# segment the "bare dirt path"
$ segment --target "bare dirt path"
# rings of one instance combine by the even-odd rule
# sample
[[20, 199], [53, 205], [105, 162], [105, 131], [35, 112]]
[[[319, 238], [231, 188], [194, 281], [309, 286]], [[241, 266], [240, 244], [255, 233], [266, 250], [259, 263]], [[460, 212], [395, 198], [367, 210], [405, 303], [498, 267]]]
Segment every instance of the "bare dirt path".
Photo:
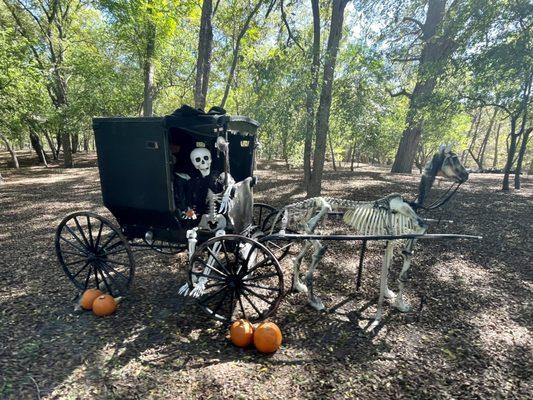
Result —
[[[109, 215], [101, 203], [98, 174], [93, 157], [87, 157], [74, 169], [27, 167], [19, 171], [1, 171], [5, 181], [0, 187], [0, 398], [201, 398], [267, 399], [272, 398], [526, 398], [532, 396], [533, 252], [533, 183], [526, 180], [523, 191], [505, 194], [498, 190], [502, 176], [474, 174], [442, 216], [456, 223], [444, 224], [432, 231], [481, 234], [484, 241], [426, 241], [418, 245], [407, 287], [408, 300], [416, 307], [413, 313], [399, 314], [386, 304], [384, 321], [373, 335], [362, 330], [375, 311], [381, 247], [373, 244], [366, 265], [362, 291], [355, 293], [356, 245], [332, 242], [317, 275], [317, 289], [329, 311], [320, 314], [308, 307], [303, 294], [289, 294], [273, 319], [283, 329], [284, 347], [273, 356], [261, 356], [253, 350], [238, 350], [226, 340], [226, 327], [207, 319], [194, 303], [177, 297], [177, 289], [185, 277], [185, 258], [137, 254], [138, 267], [132, 293], [111, 318], [95, 318], [89, 313], [73, 313], [73, 288], [60, 269], [54, 253], [53, 239], [56, 226], [67, 213], [83, 209]], [[389, 175], [384, 169], [364, 168], [355, 173], [344, 171], [326, 173], [324, 194], [366, 201], [393, 192], [415, 196], [418, 176]], [[287, 172], [273, 164], [260, 166], [256, 200], [279, 206], [303, 198], [300, 170]], [[396, 277], [401, 257], [397, 253], [392, 278]]]

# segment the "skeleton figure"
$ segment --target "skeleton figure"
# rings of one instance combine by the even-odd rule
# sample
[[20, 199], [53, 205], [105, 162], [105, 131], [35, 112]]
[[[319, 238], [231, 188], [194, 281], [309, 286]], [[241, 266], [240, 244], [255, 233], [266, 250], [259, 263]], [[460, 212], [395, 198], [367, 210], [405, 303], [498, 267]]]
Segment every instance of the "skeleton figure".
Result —
[[208, 149], [199, 147], [194, 149], [190, 154], [190, 158], [193, 165], [200, 172], [203, 177], [207, 177], [210, 173], [210, 169], [212, 160], [210, 151]]
[[[273, 228], [283, 214], [282, 233], [290, 219], [301, 220], [300, 224], [305, 227], [305, 233], [312, 233], [330, 210], [344, 211], [343, 220], [358, 233], [362, 235], [389, 235], [422, 234], [426, 232], [427, 226], [414, 210], [423, 207], [423, 202], [433, 183], [436, 175], [440, 173], [460, 184], [468, 180], [468, 173], [459, 161], [457, 155], [451, 151], [450, 147], [441, 146], [433, 158], [425, 167], [420, 185], [420, 192], [416, 203], [409, 203], [396, 193], [375, 201], [360, 202], [326, 197], [309, 199], [283, 208], [278, 214], [274, 223]], [[318, 310], [323, 309], [322, 301], [313, 294], [313, 272], [325, 251], [319, 241], [306, 241], [302, 252], [295, 258], [293, 272], [293, 289], [304, 292], [308, 291], [308, 300], [311, 305]], [[394, 298], [395, 294], [388, 288], [388, 273], [392, 259], [393, 251], [393, 241], [386, 241], [386, 245], [380, 279], [380, 292], [375, 320], [371, 327], [377, 326], [382, 316], [382, 304], [384, 298]], [[404, 260], [402, 269], [399, 276], [399, 292], [394, 304], [401, 312], [409, 311], [409, 307], [403, 298], [405, 275], [409, 268], [416, 239], [409, 239], [403, 247], [402, 255]], [[307, 288], [300, 280], [299, 268], [306, 251], [311, 247], [312, 242], [319, 242], [315, 247], [312, 263], [306, 276]]]

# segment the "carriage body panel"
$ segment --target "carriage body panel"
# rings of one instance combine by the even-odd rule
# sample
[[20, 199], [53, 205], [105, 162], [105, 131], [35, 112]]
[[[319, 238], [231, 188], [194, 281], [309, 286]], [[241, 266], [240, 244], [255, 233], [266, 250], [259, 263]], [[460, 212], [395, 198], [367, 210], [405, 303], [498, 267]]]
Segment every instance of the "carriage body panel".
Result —
[[[180, 111], [165, 117], [150, 117], [128, 118], [123, 117], [97, 118], [93, 120], [103, 203], [117, 220], [126, 236], [130, 238], [142, 238], [147, 231], [151, 231], [158, 239], [173, 242], [186, 243], [186, 230], [195, 226], [199, 222], [180, 219], [181, 210], [177, 210], [173, 183], [177, 172], [189, 174], [194, 171], [189, 155], [195, 147], [204, 147], [210, 150], [212, 158], [211, 170], [225, 172], [224, 155], [215, 148], [218, 136], [225, 136], [229, 144], [229, 160], [230, 172], [236, 181], [241, 181], [253, 175], [256, 142], [255, 133], [259, 124], [247, 117], [200, 113], [195, 110], [186, 109], [186, 113]], [[179, 146], [179, 153], [171, 153], [171, 143]], [[207, 240], [212, 235], [204, 235]]]

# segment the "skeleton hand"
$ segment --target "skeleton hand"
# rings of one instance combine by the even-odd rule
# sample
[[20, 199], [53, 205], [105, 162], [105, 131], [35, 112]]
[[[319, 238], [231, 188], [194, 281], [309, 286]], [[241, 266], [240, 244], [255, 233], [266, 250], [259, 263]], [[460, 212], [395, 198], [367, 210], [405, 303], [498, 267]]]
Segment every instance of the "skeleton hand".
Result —
[[229, 212], [233, 206], [233, 199], [231, 198], [231, 194], [233, 187], [233, 185], [229, 185], [228, 187], [223, 194], [219, 209], [219, 213], [222, 214]]

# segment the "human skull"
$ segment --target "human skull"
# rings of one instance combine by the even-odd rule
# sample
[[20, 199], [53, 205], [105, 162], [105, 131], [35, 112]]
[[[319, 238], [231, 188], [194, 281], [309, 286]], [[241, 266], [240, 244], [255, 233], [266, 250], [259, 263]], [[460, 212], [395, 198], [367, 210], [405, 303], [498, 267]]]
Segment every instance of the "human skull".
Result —
[[190, 157], [191, 161], [196, 169], [198, 169], [202, 175], [204, 177], [208, 176], [210, 172], [211, 161], [211, 155], [210, 151], [205, 148], [196, 148], [191, 152]]

